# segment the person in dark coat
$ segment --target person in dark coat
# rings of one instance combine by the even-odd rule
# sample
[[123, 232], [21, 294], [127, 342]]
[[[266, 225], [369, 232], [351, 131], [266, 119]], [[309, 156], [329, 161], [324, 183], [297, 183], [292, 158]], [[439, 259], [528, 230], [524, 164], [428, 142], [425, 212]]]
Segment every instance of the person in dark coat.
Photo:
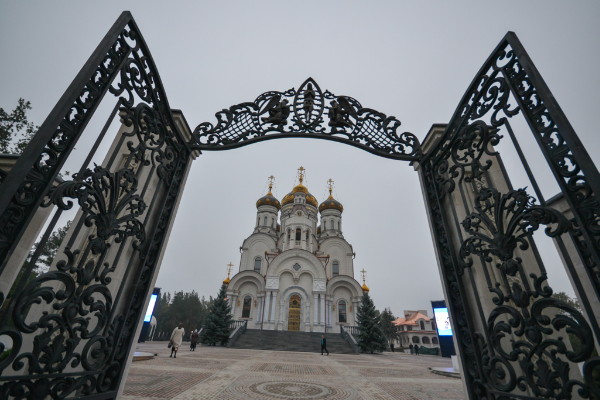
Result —
[[391, 352], [395, 352], [393, 340], [390, 344]]
[[413, 347], [414, 347], [411, 343], [409, 346], [410, 354], [413, 354]]
[[419, 355], [419, 346], [417, 345], [414, 346], [415, 354], [418, 355]]
[[198, 331], [196, 330], [194, 330], [191, 335], [190, 338], [190, 349], [191, 351], [195, 351], [199, 337]]
[[329, 352], [326, 346], [327, 344], [326, 339], [324, 335], [322, 335], [321, 342], [321, 355], [323, 355], [324, 350], [329, 356]]

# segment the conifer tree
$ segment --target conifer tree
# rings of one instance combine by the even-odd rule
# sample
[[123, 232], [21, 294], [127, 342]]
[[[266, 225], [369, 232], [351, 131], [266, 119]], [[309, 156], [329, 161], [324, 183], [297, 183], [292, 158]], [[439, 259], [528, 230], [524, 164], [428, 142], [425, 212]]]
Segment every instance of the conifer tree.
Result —
[[204, 328], [202, 331], [200, 339], [201, 343], [214, 346], [218, 343], [222, 346], [227, 344], [231, 332], [230, 325], [232, 320], [231, 311], [231, 307], [225, 298], [227, 285], [223, 283], [218, 296], [211, 305], [209, 312], [205, 319]]
[[386, 339], [382, 331], [381, 327], [379, 314], [376, 309], [368, 293], [365, 290], [357, 314], [359, 335], [358, 333], [358, 346], [362, 352], [369, 352], [372, 354], [375, 352], [381, 352], [387, 348]]
[[384, 335], [389, 343], [393, 343], [394, 340], [398, 339], [397, 329], [393, 322], [396, 318], [388, 307], [380, 314], [380, 319], [382, 331]]

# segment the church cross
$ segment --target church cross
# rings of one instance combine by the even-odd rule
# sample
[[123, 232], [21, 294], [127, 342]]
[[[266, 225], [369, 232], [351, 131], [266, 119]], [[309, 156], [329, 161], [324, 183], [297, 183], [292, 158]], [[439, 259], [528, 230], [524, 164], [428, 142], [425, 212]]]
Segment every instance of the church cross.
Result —
[[364, 284], [365, 284], [366, 276], [366, 270], [364, 268], [359, 272], [361, 272], [363, 283]]
[[331, 195], [332, 197], [333, 186], [334, 182], [331, 178], [327, 180], [328, 188], [330, 197]]
[[273, 185], [275, 177], [272, 175], [268, 177], [268, 182], [269, 192], [270, 194], [273, 186]]
[[231, 261], [228, 265], [227, 263], [227, 273], [228, 273], [227, 277], [229, 278], [233, 267], [234, 265]]
[[299, 177], [299, 183], [302, 184], [304, 179], [305, 172], [305, 168], [302, 166], [301, 165], [298, 169]]

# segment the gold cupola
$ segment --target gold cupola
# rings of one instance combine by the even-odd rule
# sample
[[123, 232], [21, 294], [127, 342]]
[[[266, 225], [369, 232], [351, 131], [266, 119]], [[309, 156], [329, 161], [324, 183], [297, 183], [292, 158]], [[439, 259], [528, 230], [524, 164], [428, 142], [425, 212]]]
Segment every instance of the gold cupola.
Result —
[[330, 179], [326, 182], [328, 183], [329, 197], [319, 205], [319, 212], [323, 212], [325, 210], [330, 209], [334, 209], [343, 212], [343, 205], [338, 201], [334, 199], [332, 193], [334, 180]]
[[234, 266], [232, 262], [231, 261], [228, 265], [227, 263], [227, 277], [223, 280], [223, 284], [228, 285], [231, 281], [230, 276], [233, 265]]
[[361, 289], [365, 292], [369, 292], [370, 290], [368, 286], [366, 284], [366, 272], [364, 268], [359, 272], [361, 272], [363, 284], [362, 283]]
[[311, 205], [316, 208], [318, 207], [318, 203], [316, 199], [308, 190], [303, 184], [304, 176], [305, 169], [301, 166], [298, 170], [299, 184], [294, 187], [291, 192], [284, 196], [281, 203], [282, 206], [293, 203], [294, 199], [296, 193], [304, 193], [305, 195], [306, 203]]
[[269, 179], [268, 193], [264, 196], [257, 200], [256, 205], [257, 208], [264, 205], [270, 205], [275, 207], [279, 210], [281, 207], [281, 205], [278, 199], [273, 196], [272, 191], [273, 184], [274, 180], [274, 176], [271, 176], [267, 179]]

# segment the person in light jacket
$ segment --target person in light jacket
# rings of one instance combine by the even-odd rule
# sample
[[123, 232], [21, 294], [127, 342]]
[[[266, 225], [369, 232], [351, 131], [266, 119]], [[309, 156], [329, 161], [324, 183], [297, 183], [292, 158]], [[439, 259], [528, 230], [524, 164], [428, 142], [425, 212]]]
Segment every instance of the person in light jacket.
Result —
[[185, 332], [183, 328], [183, 323], [180, 323], [173, 331], [170, 337], [171, 348], [171, 352], [170, 357], [176, 358], [176, 355], [178, 350], [182, 343], [184, 334]]

